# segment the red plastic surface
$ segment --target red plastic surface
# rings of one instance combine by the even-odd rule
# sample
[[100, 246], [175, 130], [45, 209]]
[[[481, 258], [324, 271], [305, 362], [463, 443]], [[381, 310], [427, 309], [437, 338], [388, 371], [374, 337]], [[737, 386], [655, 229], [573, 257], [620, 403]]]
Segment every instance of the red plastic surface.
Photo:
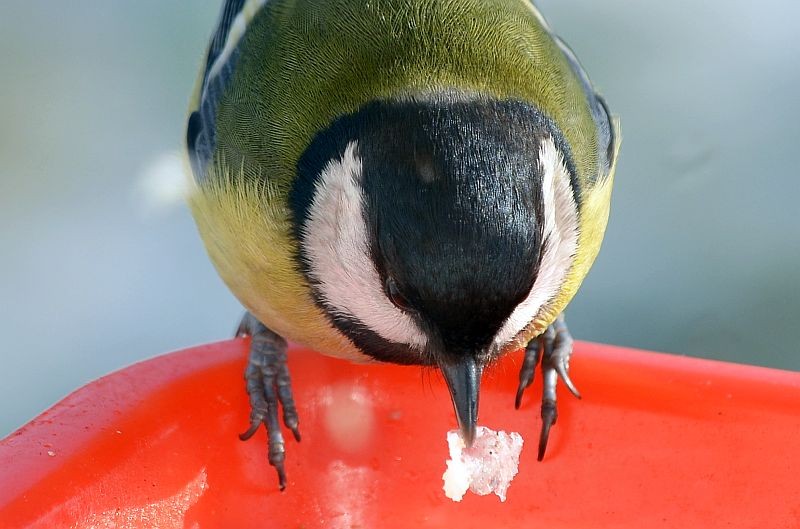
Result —
[[286, 431], [288, 489], [279, 493], [274, 470], [267, 463], [264, 431], [247, 443], [236, 438], [247, 427], [248, 407], [242, 379], [247, 342], [237, 340], [193, 348], [134, 365], [81, 388], [0, 443], [0, 527], [143, 528], [412, 528], [445, 527], [472, 528], [530, 527], [565, 528], [735, 527], [800, 528], [800, 374], [582, 343], [578, 343], [572, 364], [573, 378], [585, 397], [575, 401], [562, 387], [559, 419], [544, 462], [535, 461], [540, 381], [527, 391], [522, 410], [512, 409], [520, 355], [504, 361], [484, 376], [479, 423], [494, 428], [521, 432], [526, 441], [517, 475], [503, 504], [494, 496], [468, 495], [458, 504], [443, 495], [441, 478], [447, 456], [445, 432], [456, 424], [444, 382], [435, 372], [388, 365], [358, 366], [295, 349], [289, 357], [304, 439], [298, 445]]

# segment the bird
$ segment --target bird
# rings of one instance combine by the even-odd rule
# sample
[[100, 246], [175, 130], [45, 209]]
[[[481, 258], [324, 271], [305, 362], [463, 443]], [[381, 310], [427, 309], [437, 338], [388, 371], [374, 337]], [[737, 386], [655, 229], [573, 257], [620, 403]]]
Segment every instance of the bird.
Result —
[[475, 439], [481, 378], [485, 368], [506, 354], [525, 349], [515, 407], [540, 368], [543, 379], [539, 460], [544, 456], [550, 429], [557, 419], [556, 386], [560, 378], [574, 395], [580, 396], [568, 374], [573, 341], [562, 315], [598, 255], [605, 231], [620, 140], [619, 125], [571, 50], [554, 32], [530, 0], [225, 0], [196, 82], [186, 123], [185, 159], [191, 187], [188, 202], [205, 248], [219, 275], [247, 310], [236, 335], [251, 337], [245, 380], [251, 408], [247, 440], [264, 425], [268, 436], [268, 461], [276, 470], [281, 491], [286, 487], [285, 448], [279, 416], [300, 442], [299, 420], [287, 362], [287, 341], [307, 345], [323, 354], [357, 362], [380, 362], [438, 367], [447, 383], [461, 437], [469, 447]]

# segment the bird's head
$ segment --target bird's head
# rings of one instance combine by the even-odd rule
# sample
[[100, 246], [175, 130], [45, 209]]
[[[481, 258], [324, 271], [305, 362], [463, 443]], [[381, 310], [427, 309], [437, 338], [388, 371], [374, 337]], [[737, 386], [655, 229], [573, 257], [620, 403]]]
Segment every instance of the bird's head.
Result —
[[316, 136], [299, 161], [297, 181], [291, 195], [301, 267], [312, 288], [314, 298], [334, 326], [368, 357], [388, 362], [439, 366], [448, 382], [462, 435], [468, 444], [473, 440], [477, 418], [479, 385], [483, 368], [520, 334], [557, 293], [573, 261], [577, 240], [577, 205], [569, 152], [558, 127], [531, 104], [485, 98], [444, 96], [372, 102], [351, 115], [341, 117]]

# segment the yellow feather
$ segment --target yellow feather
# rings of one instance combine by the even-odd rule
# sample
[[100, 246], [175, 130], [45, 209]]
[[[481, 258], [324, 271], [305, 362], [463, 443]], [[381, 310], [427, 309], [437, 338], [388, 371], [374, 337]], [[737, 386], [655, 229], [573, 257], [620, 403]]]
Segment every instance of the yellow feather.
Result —
[[323, 353], [353, 360], [367, 360], [349, 340], [333, 328], [314, 302], [309, 288], [296, 265], [295, 254], [297, 250], [290, 232], [289, 212], [284, 201], [274, 196], [275, 190], [266, 185], [238, 180], [237, 185], [233, 185], [231, 175], [218, 167], [217, 174], [208, 179], [208, 184], [195, 188], [189, 198], [189, 203], [208, 253], [223, 280], [245, 307], [269, 328], [289, 340], [310, 346]]
[[561, 314], [577, 292], [599, 252], [607, 224], [610, 208], [611, 194], [619, 149], [621, 142], [619, 120], [614, 117], [613, 124], [616, 139], [613, 160], [607, 177], [599, 179], [596, 186], [583, 188], [582, 202], [578, 204], [580, 215], [580, 233], [575, 258], [559, 292], [540, 312], [534, 320], [513, 340], [503, 349], [503, 353], [510, 352], [525, 347], [529, 341], [542, 333]]

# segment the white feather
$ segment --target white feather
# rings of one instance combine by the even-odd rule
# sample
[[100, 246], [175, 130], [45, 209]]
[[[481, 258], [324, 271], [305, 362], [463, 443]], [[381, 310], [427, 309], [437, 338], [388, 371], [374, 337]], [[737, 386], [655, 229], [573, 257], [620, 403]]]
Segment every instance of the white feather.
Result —
[[330, 161], [320, 176], [303, 235], [303, 242], [310, 264], [310, 275], [318, 283], [321, 294], [329, 305], [344, 316], [356, 319], [387, 340], [407, 344], [420, 350], [424, 349], [427, 343], [426, 337], [409, 315], [395, 307], [386, 297], [379, 274], [370, 257], [367, 240], [367, 228], [363, 211], [363, 194], [361, 186], [362, 164], [357, 154], [357, 142], [350, 142], [341, 159]]
[[495, 345], [499, 347], [509, 342], [537, 316], [544, 305], [557, 294], [573, 262], [578, 242], [578, 214], [570, 183], [570, 175], [564, 164], [563, 157], [556, 147], [552, 138], [548, 137], [542, 143], [539, 155], [539, 165], [544, 177], [542, 183], [544, 214], [543, 239], [544, 243], [542, 260], [538, 274], [530, 293], [516, 308], [501, 328], [495, 338]]
[[210, 69], [207, 77], [206, 84], [219, 73], [220, 69], [228, 60], [231, 54], [245, 33], [249, 24], [266, 2], [266, 0], [247, 0], [231, 24], [222, 50], [215, 60]]

